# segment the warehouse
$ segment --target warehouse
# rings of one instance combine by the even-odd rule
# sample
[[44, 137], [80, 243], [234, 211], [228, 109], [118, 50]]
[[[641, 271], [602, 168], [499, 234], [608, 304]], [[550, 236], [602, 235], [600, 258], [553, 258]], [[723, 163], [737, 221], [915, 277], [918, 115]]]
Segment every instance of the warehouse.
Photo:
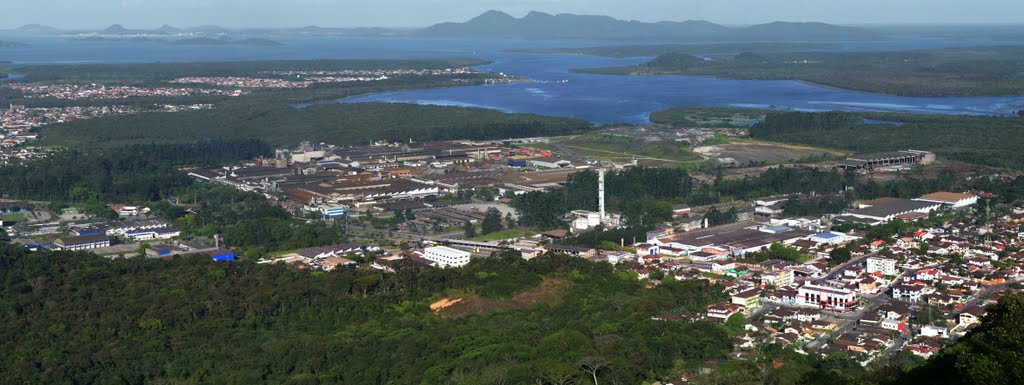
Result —
[[693, 253], [715, 248], [728, 250], [731, 255], [736, 256], [765, 249], [775, 243], [788, 245], [815, 233], [809, 231], [793, 229], [779, 226], [773, 227], [767, 227], [759, 226], [752, 221], [745, 221], [677, 234], [658, 239], [653, 242], [659, 245], [673, 247], [685, 250], [689, 253]]
[[958, 209], [970, 206], [976, 204], [978, 200], [978, 196], [972, 194], [945, 192], [934, 192], [936, 193], [927, 194], [916, 199], [914, 201], [931, 202], [947, 205], [954, 209]]
[[900, 216], [911, 214], [921, 214], [925, 215], [941, 207], [940, 203], [892, 198], [882, 198], [861, 204], [858, 209], [848, 211], [844, 215], [839, 217], [839, 220], [864, 223], [874, 225], [885, 223], [890, 221]]
[[925, 151], [909, 150], [897, 151], [854, 155], [837, 163], [837, 168], [852, 170], [867, 170], [900, 169], [909, 168], [914, 165], [920, 164], [924, 165], [933, 163], [935, 159], [934, 153]]

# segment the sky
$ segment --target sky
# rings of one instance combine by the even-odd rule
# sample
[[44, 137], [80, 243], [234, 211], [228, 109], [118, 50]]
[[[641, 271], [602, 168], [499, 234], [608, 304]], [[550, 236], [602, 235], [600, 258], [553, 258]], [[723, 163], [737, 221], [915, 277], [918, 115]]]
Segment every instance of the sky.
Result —
[[1018, 0], [1, 0], [0, 5], [0, 29], [34, 23], [63, 28], [101, 28], [117, 23], [129, 28], [154, 28], [164, 24], [182, 27], [205, 25], [220, 25], [226, 27], [298, 27], [309, 25], [328, 27], [422, 27], [445, 21], [464, 21], [490, 9], [500, 10], [518, 17], [532, 10], [545, 12], [607, 15], [622, 19], [649, 21], [701, 19], [728, 25], [754, 24], [775, 21], [818, 21], [838, 24], [955, 23], [1024, 23], [1024, 1]]

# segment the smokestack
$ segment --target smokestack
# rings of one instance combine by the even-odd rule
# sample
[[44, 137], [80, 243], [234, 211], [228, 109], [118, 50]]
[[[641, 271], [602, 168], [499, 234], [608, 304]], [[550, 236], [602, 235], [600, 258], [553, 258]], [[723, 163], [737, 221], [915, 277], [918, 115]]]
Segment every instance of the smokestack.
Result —
[[599, 206], [599, 212], [601, 220], [604, 221], [606, 217], [605, 204], [605, 171], [603, 168], [598, 170], [599, 174], [599, 184], [598, 188], [599, 200], [598, 204]]

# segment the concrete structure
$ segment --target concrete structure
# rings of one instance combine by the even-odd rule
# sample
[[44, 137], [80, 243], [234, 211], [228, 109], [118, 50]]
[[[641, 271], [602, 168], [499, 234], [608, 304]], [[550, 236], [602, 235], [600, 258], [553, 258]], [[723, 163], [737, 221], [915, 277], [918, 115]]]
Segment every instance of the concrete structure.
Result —
[[731, 295], [731, 300], [733, 304], [739, 305], [745, 307], [745, 311], [749, 311], [760, 306], [761, 302], [761, 293], [759, 289], [751, 289]]
[[433, 262], [439, 267], [443, 268], [450, 267], [461, 267], [467, 265], [470, 261], [471, 253], [443, 246], [425, 248], [424, 253], [424, 258]]
[[129, 233], [139, 231], [166, 228], [170, 226], [169, 222], [158, 219], [153, 219], [149, 220], [144, 220], [131, 222], [112, 227], [106, 230], [105, 234], [108, 236], [125, 236]]
[[970, 206], [976, 204], [978, 200], [978, 196], [972, 194], [945, 192], [934, 192], [936, 193], [927, 194], [919, 198], [915, 199], [915, 201], [931, 202], [947, 205], [954, 209], [958, 209]]
[[900, 272], [897, 267], [897, 261], [893, 259], [881, 257], [869, 257], [866, 261], [866, 273], [872, 273], [879, 272], [887, 276], [894, 276], [899, 274]]
[[868, 170], [899, 169], [908, 168], [916, 164], [930, 164], [935, 161], [935, 157], [934, 153], [925, 151], [909, 150], [899, 151], [876, 153], [854, 155], [837, 163], [838, 168], [857, 170]]
[[940, 208], [940, 203], [892, 198], [882, 198], [860, 204], [858, 209], [848, 211], [838, 219], [847, 221], [846, 217], [850, 217], [856, 221], [861, 221], [873, 225], [885, 223], [900, 217], [910, 214], [914, 214], [925, 215]]
[[926, 295], [933, 293], [934, 289], [924, 285], [919, 285], [897, 284], [892, 287], [892, 297], [896, 300], [908, 302], [920, 302], [924, 299]]
[[536, 167], [541, 168], [549, 168], [553, 169], [565, 167], [570, 166], [571, 162], [557, 158], [553, 157], [542, 157], [540, 158], [536, 158], [530, 159], [527, 161]]
[[126, 233], [124, 237], [136, 242], [141, 241], [155, 240], [159, 239], [162, 240], [171, 239], [179, 236], [181, 232], [180, 230], [164, 227], [166, 228], [160, 228], [144, 230], [139, 230]]
[[597, 250], [592, 248], [579, 247], [563, 245], [547, 245], [542, 248], [548, 252], [552, 252], [565, 254], [585, 258], [594, 258], [597, 254]]
[[814, 307], [829, 311], [843, 312], [853, 309], [858, 305], [859, 301], [855, 292], [850, 290], [828, 286], [812, 284], [808, 284], [798, 288], [797, 303], [798, 305]]
[[53, 243], [62, 250], [69, 250], [71, 251], [95, 249], [110, 246], [110, 240], [106, 235], [98, 234], [90, 235], [67, 237], [58, 239]]
[[716, 320], [720, 322], [724, 322], [734, 315], [740, 313], [741, 309], [741, 306], [729, 303], [716, 303], [708, 306], [706, 315], [709, 320]]

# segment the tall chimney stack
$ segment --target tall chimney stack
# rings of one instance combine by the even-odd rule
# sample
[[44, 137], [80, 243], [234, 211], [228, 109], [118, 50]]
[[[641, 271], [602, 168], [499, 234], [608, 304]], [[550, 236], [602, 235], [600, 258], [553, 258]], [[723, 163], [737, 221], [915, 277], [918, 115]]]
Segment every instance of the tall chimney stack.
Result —
[[598, 204], [600, 217], [602, 222], [604, 222], [606, 217], [605, 204], [605, 171], [603, 168], [599, 170], [599, 184], [598, 188], [599, 200]]

